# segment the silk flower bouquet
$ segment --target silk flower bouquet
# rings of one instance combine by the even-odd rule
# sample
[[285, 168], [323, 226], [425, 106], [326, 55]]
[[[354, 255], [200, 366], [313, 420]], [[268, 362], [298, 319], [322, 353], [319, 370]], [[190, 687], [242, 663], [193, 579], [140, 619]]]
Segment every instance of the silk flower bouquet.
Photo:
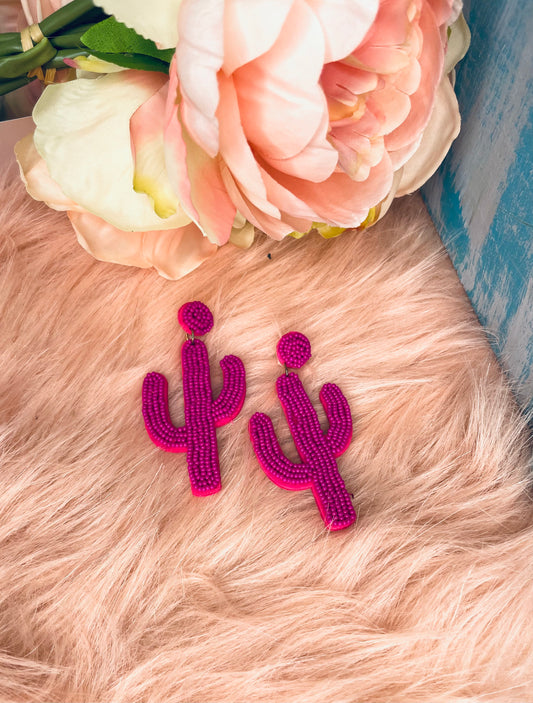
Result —
[[[68, 3], [49, 0], [45, 11], [56, 11], [30, 30], [31, 46], [10, 52], [4, 49], [0, 65], [0, 86], [6, 90], [44, 75], [49, 66], [76, 68], [75, 79], [46, 86], [34, 109], [35, 131], [16, 145], [16, 156], [29, 194], [54, 209], [66, 211], [81, 245], [99, 260], [153, 268], [166, 278], [177, 280], [229, 242], [247, 248], [257, 229], [276, 240], [317, 230], [326, 238], [370, 226], [385, 214], [393, 198], [417, 190], [437, 168], [459, 130], [460, 118], [453, 86], [453, 67], [466, 51], [469, 35], [459, 4], [450, 0], [153, 0], [149, 4], [138, 0], [80, 0]], [[53, 33], [44, 31], [58, 16]], [[23, 68], [8, 69], [23, 58]]]

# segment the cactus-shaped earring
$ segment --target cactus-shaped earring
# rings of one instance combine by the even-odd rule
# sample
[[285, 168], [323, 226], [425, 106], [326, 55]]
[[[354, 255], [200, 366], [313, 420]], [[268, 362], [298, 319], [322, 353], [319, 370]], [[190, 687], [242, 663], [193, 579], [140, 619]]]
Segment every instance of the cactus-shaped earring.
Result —
[[347, 527], [355, 522], [356, 514], [342, 478], [339, 473], [335, 459], [347, 449], [352, 437], [352, 420], [349, 406], [340, 389], [334, 384], [328, 383], [323, 386], [319, 396], [329, 421], [329, 429], [325, 435], [321, 429], [317, 415], [296, 373], [289, 373], [288, 368], [301, 368], [311, 356], [311, 347], [308, 339], [300, 332], [289, 332], [280, 339], [277, 348], [278, 359], [285, 367], [285, 373], [277, 379], [276, 386], [278, 395], [302, 463], [293, 463], [283, 453], [275, 434], [272, 422], [268, 416], [262, 413], [255, 413], [249, 421], [250, 435], [255, 452], [261, 466], [269, 478], [280, 487], [290, 490], [311, 489], [322, 517], [328, 529], [337, 530]]
[[142, 410], [147, 432], [154, 443], [165, 451], [174, 452], [186, 452], [190, 482], [193, 494], [200, 497], [220, 491], [221, 483], [216, 434], [216, 428], [229, 422], [239, 414], [245, 399], [245, 371], [242, 361], [234, 355], [225, 356], [220, 362], [223, 374], [223, 387], [217, 399], [213, 401], [208, 357], [206, 345], [197, 338], [207, 333], [213, 327], [213, 318], [208, 306], [198, 301], [185, 303], [178, 312], [178, 320], [188, 336], [181, 349], [185, 425], [175, 428], [170, 419], [168, 400], [168, 386], [166, 378], [158, 373], [150, 373], [144, 378], [142, 394]]

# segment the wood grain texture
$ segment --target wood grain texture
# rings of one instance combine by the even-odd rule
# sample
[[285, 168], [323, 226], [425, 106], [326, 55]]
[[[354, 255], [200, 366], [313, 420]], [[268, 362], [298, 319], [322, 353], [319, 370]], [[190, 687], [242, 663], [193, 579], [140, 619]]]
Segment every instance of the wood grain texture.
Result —
[[480, 320], [487, 330], [493, 346], [509, 376], [521, 405], [533, 412], [533, 195], [531, 181], [533, 170], [533, 107], [531, 98], [533, 85], [533, 14], [531, 3], [484, 1], [465, 2], [465, 15], [472, 32], [472, 46], [458, 69], [456, 89], [463, 119], [462, 130], [440, 170], [424, 189], [426, 203]]

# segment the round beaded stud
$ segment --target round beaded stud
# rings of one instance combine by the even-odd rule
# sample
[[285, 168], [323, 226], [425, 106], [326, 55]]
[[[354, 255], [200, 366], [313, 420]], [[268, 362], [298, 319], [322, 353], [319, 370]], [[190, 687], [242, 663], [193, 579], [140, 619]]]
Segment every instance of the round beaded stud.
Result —
[[212, 314], [208, 307], [203, 303], [199, 301], [194, 301], [183, 304], [178, 311], [178, 321], [187, 334], [193, 335], [197, 337], [205, 335], [212, 329], [214, 322]]
[[277, 355], [280, 362], [289, 368], [300, 369], [311, 357], [311, 346], [308, 338], [300, 332], [292, 331], [282, 336], [277, 345]]

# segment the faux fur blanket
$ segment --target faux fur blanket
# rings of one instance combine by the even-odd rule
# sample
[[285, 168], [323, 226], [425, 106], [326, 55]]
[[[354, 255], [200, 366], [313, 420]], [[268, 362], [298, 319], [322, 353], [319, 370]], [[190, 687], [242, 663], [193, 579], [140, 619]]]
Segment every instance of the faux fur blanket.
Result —
[[[381, 224], [362, 234], [347, 233], [332, 242], [313, 236], [278, 244], [261, 237], [247, 252], [229, 246], [183, 280], [169, 283], [152, 272], [96, 262], [79, 247], [64, 216], [31, 201], [17, 183], [0, 192], [0, 411], [2, 491], [0, 497], [0, 700], [4, 702], [365, 703], [533, 700], [533, 526], [526, 432], [499, 368], [428, 217], [417, 197], [398, 202]], [[299, 330], [311, 340], [313, 357], [298, 374], [326, 426], [318, 395], [324, 382], [337, 383], [349, 401], [354, 421], [354, 440], [337, 462], [359, 517], [356, 525], [338, 532], [327, 532], [310, 491], [288, 492], [273, 484], [258, 465], [248, 435], [248, 420], [256, 410], [270, 414], [287, 456], [297, 457], [275, 390], [277, 340], [288, 330]], [[211, 497], [192, 496], [184, 454], [164, 453], [148, 439], [141, 413], [141, 384], [146, 373], [157, 370], [168, 377], [171, 415], [176, 425], [184, 423], [179, 350], [185, 336], [175, 317], [179, 306], [200, 299], [212, 309], [216, 324], [206, 338], [215, 394], [222, 384], [218, 362], [226, 353], [239, 355], [247, 370], [247, 399], [238, 418], [217, 430], [223, 489]]]

